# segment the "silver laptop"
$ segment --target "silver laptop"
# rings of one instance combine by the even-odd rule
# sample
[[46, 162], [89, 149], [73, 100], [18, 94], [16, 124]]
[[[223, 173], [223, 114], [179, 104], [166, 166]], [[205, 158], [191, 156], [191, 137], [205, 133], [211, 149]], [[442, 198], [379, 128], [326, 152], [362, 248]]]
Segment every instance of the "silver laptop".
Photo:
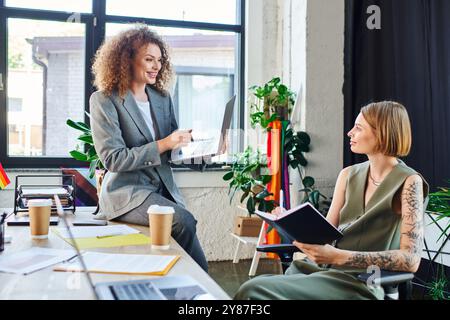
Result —
[[209, 159], [214, 156], [220, 155], [225, 153], [225, 147], [227, 132], [230, 129], [232, 117], [236, 100], [236, 95], [234, 95], [227, 103], [225, 108], [221, 130], [213, 133], [211, 137], [197, 141], [194, 139], [188, 146], [173, 150], [171, 154], [171, 158], [170, 162], [177, 164], [186, 163], [193, 159]]
[[210, 300], [215, 299], [209, 292], [195, 280], [189, 276], [184, 275], [176, 276], [165, 276], [158, 278], [98, 283], [94, 285], [89, 270], [86, 265], [82, 255], [74, 239], [70, 226], [67, 221], [65, 212], [63, 210], [58, 196], [54, 195], [57, 211], [62, 218], [67, 229], [71, 241], [74, 245], [77, 255], [78, 262], [80, 263], [82, 269], [86, 275], [89, 284], [96, 298], [102, 300]]

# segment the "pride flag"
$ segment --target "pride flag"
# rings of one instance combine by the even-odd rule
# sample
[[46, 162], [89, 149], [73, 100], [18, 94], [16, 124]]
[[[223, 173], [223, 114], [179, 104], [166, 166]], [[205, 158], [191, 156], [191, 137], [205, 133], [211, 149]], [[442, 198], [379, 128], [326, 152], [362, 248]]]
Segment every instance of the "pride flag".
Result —
[[[283, 121], [277, 120], [272, 122], [269, 126], [271, 128], [270, 133], [268, 136], [267, 150], [268, 160], [268, 165], [272, 179], [267, 185], [267, 189], [272, 195], [267, 197], [266, 200], [273, 200], [280, 204], [280, 190], [283, 190], [284, 199], [283, 203], [283, 207], [288, 210], [290, 206], [289, 177], [288, 164], [288, 156], [284, 149], [285, 137], [285, 133], [290, 122], [286, 120]], [[273, 227], [268, 233], [269, 226], [265, 223], [265, 229], [266, 233], [265, 242], [267, 244], [275, 244], [284, 243], [285, 240], [279, 235], [277, 231]], [[277, 254], [269, 253], [266, 257], [273, 258], [277, 258]]]
[[10, 184], [10, 181], [3, 168], [0, 162], [0, 189], [5, 189], [8, 184]]
[[[267, 186], [267, 190], [274, 195], [272, 195], [266, 198], [266, 200], [273, 200], [279, 203], [280, 198], [281, 180], [281, 163], [282, 159], [280, 154], [281, 148], [281, 139], [282, 121], [276, 120], [268, 125], [271, 129], [268, 135], [267, 151], [268, 161], [268, 167], [272, 178]], [[265, 241], [266, 244], [277, 244], [281, 243], [281, 239], [277, 231], [273, 228], [268, 232], [269, 227], [266, 222], [265, 227], [266, 234]], [[272, 253], [268, 253], [267, 258], [278, 258], [277, 254]]]

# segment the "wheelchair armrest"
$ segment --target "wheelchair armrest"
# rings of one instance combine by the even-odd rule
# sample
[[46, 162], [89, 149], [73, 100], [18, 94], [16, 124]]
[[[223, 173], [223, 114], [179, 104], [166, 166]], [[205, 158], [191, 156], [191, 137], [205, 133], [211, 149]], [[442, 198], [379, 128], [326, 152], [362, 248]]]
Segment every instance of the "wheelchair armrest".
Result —
[[[413, 273], [405, 272], [401, 272], [381, 270], [380, 277], [374, 278], [372, 280], [375, 285], [388, 286], [394, 286], [411, 280], [415, 277]], [[367, 282], [368, 278], [374, 275], [374, 273], [361, 273], [356, 277], [363, 282]]]
[[301, 251], [297, 247], [292, 244], [272, 244], [270, 245], [258, 245], [256, 248], [257, 251], [262, 252], [270, 253], [285, 254], [291, 254], [296, 252], [300, 252]]

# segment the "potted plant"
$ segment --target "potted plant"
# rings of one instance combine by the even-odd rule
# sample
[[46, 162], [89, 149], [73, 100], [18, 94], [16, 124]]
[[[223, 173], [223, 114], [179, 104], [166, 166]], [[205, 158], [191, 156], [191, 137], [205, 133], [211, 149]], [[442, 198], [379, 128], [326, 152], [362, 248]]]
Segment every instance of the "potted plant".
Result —
[[[70, 151], [70, 155], [75, 159], [81, 161], [89, 163], [89, 177], [93, 178], [95, 174], [97, 190], [97, 194], [100, 195], [101, 186], [106, 170], [104, 166], [99, 158], [94, 146], [92, 135], [92, 132], [88, 124], [81, 122], [76, 122], [70, 119], [65, 122], [68, 126], [76, 130], [81, 131], [81, 135], [77, 139], [81, 142], [77, 144], [75, 150]], [[90, 114], [86, 112], [87, 116], [90, 117]]]
[[267, 128], [268, 124], [277, 119], [288, 120], [294, 104], [295, 93], [282, 83], [279, 77], [275, 77], [265, 84], [261, 86], [254, 86], [250, 87], [255, 100], [250, 103], [251, 113], [250, 115], [252, 126], [259, 122], [263, 128]]
[[248, 217], [242, 216], [235, 217], [234, 226], [234, 233], [243, 236], [258, 236], [261, 227], [262, 221], [258, 216], [252, 216], [256, 209], [263, 211], [271, 211], [276, 205], [275, 201], [271, 200], [266, 200], [266, 197], [270, 195], [265, 187], [272, 177], [266, 174], [267, 166], [267, 161], [258, 150], [255, 153], [250, 146], [244, 152], [240, 154], [236, 154], [229, 171], [223, 177], [224, 181], [229, 181], [229, 186], [230, 204], [235, 195], [238, 190], [242, 191], [242, 195], [240, 199], [241, 204], [246, 199], [246, 208], [248, 213]]
[[[261, 86], [253, 86], [250, 88], [255, 99], [250, 103], [251, 113], [250, 115], [252, 127], [260, 126], [264, 129], [270, 131], [269, 124], [277, 119], [284, 120], [289, 120], [295, 100], [295, 93], [282, 83], [279, 77], [275, 77], [265, 84]], [[284, 145], [284, 149], [288, 154], [288, 162], [290, 167], [298, 170], [303, 186], [299, 191], [305, 193], [302, 202], [309, 202], [314, 205], [316, 209], [323, 211], [320, 207], [320, 199], [328, 199], [315, 188], [315, 180], [312, 176], [303, 176], [302, 167], [307, 167], [307, 161], [303, 153], [308, 152], [311, 140], [309, 135], [305, 132], [301, 131], [297, 132], [291, 126], [287, 126], [284, 133], [285, 138]]]
[[[237, 190], [241, 190], [243, 193], [240, 200], [241, 204], [247, 198], [246, 207], [250, 219], [256, 208], [261, 211], [270, 212], [279, 204], [272, 200], [265, 200], [271, 195], [265, 187], [271, 180], [265, 157], [259, 149], [253, 150], [249, 147], [241, 154], [237, 154], [229, 171], [222, 177], [226, 181], [230, 181], [230, 202]], [[270, 124], [276, 120], [288, 120], [293, 107], [295, 94], [286, 85], [282, 84], [280, 78], [276, 77], [262, 86], [252, 86], [250, 89], [253, 95], [253, 100], [250, 104], [250, 117], [252, 129], [258, 127], [266, 132], [271, 131]], [[309, 176], [304, 177], [301, 168], [307, 166], [307, 161], [303, 153], [308, 152], [311, 140], [307, 132], [295, 132], [292, 126], [287, 126], [284, 133], [284, 149], [288, 155], [288, 165], [294, 169], [298, 169], [303, 186], [299, 191], [304, 193], [303, 202], [310, 201], [318, 210], [320, 198], [326, 198], [314, 187], [315, 179]]]
[[[436, 241], [442, 240], [442, 244], [440, 247], [439, 251], [443, 250], [445, 243], [449, 241], [450, 233], [450, 188], [441, 187], [437, 192], [430, 193], [428, 206], [426, 207], [428, 213], [436, 217], [431, 220], [437, 225], [442, 232]], [[449, 281], [444, 269], [444, 265], [441, 263], [438, 267], [435, 275], [433, 275], [433, 279], [429, 284], [428, 282], [429, 296], [434, 300], [450, 300], [449, 285]], [[446, 226], [442, 229], [438, 222], [444, 219], [449, 219]], [[441, 252], [435, 252], [436, 256]]]

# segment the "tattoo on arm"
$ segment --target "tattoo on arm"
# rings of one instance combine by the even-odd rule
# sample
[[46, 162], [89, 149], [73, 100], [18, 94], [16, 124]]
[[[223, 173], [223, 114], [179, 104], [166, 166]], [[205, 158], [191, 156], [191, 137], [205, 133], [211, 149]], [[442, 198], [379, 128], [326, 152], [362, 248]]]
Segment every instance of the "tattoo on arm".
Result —
[[423, 206], [422, 183], [420, 179], [415, 179], [404, 188], [402, 194], [402, 217], [400, 250], [394, 250], [378, 252], [352, 252], [344, 265], [359, 268], [366, 268], [374, 264], [382, 269], [401, 271], [415, 271], [420, 263], [423, 240], [424, 227], [423, 226]]

